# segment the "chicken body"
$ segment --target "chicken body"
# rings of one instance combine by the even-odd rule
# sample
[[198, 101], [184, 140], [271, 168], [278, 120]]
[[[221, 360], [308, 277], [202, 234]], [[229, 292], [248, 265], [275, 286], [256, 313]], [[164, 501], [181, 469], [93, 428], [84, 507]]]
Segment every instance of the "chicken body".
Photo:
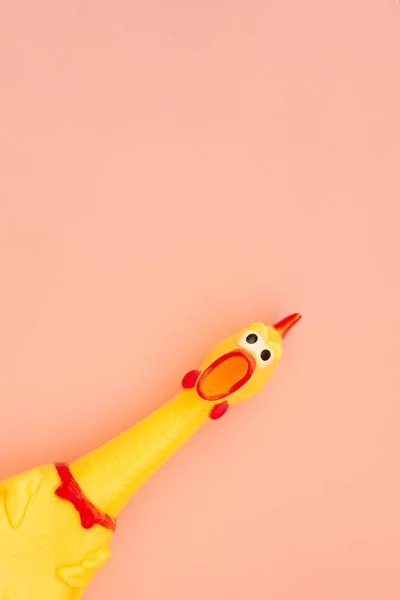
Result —
[[69, 465], [64, 464], [48, 465], [29, 470], [0, 482], [0, 600], [79, 600], [98, 569], [106, 562], [110, 555], [109, 545], [115, 528], [115, 519], [142, 485], [209, 420], [219, 420], [230, 407], [251, 397], [262, 388], [276, 367], [282, 355], [282, 341], [288, 331], [301, 316], [293, 314], [273, 326], [256, 323], [224, 340], [213, 349], [199, 368], [191, 371], [183, 378], [180, 392], [168, 402], [112, 440], [85, 455]]
[[98, 569], [110, 556], [109, 545], [113, 532], [99, 524], [87, 529], [82, 526], [79, 514], [71, 502], [58, 497], [55, 492], [60, 487], [60, 479], [55, 465], [47, 465], [19, 474], [0, 483], [0, 600], [78, 600], [86, 587]]

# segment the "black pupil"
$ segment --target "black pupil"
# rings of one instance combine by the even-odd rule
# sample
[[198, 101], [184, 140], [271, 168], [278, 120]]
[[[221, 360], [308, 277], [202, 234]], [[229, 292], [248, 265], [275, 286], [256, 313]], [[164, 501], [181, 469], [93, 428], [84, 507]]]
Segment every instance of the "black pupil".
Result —
[[264, 349], [261, 353], [261, 358], [263, 361], [267, 361], [271, 357], [271, 353], [268, 349]]
[[256, 343], [258, 340], [258, 336], [256, 334], [252, 333], [253, 334], [249, 334], [246, 338], [247, 343], [252, 344]]

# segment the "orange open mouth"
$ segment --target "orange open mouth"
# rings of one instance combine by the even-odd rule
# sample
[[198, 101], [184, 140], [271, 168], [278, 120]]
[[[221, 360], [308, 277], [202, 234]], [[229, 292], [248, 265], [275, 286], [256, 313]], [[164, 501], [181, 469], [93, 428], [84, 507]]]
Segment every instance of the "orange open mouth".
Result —
[[200, 397], [209, 401], [217, 401], [227, 397], [236, 391], [246, 383], [250, 378], [255, 368], [255, 361], [251, 354], [241, 350], [235, 350], [220, 357], [209, 366], [201, 375], [197, 383], [197, 391]]

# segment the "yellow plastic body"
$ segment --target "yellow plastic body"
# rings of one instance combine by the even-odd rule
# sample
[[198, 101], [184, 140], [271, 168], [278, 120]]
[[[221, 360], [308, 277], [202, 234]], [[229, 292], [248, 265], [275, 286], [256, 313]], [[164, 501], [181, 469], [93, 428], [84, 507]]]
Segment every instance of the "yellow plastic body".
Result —
[[[84, 530], [77, 510], [72, 503], [58, 497], [55, 493], [61, 482], [55, 465], [50, 464], [24, 472], [0, 483], [0, 600], [78, 600], [97, 571], [110, 556], [109, 545], [113, 532], [99, 524]], [[69, 465], [71, 473], [86, 497], [96, 508], [113, 517], [117, 516], [138, 489], [203, 425], [209, 420], [210, 409], [217, 403], [204, 400], [195, 386], [181, 391], [169, 402], [117, 437]], [[211, 363], [233, 350], [246, 348], [248, 355], [254, 354], [254, 370], [249, 380], [237, 390], [226, 396], [230, 406], [255, 394], [266, 382], [282, 355], [282, 337], [275, 328], [257, 323], [220, 343], [208, 356], [198, 370], [203, 373]], [[248, 331], [257, 333], [260, 342], [252, 348], [245, 340]], [[266, 365], [261, 364], [259, 354], [266, 345], [272, 357]], [[214, 376], [217, 385], [225, 385], [221, 377]]]

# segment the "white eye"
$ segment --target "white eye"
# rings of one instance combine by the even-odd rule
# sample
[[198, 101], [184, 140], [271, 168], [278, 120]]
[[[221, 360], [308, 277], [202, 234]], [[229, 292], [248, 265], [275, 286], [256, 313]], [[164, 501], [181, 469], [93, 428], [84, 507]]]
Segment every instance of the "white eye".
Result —
[[257, 364], [259, 368], [263, 368], [270, 364], [274, 359], [274, 353], [272, 349], [266, 343], [262, 335], [255, 331], [249, 330], [240, 337], [239, 341], [239, 345], [244, 348], [252, 352], [255, 356], [257, 360]]
[[257, 343], [258, 339], [259, 339], [257, 335], [258, 334], [253, 333], [249, 333], [246, 337], [246, 342], [249, 344], [253, 344]]
[[248, 349], [256, 353], [259, 348], [264, 347], [265, 343], [261, 335], [254, 331], [250, 331], [245, 332], [240, 338], [239, 341], [239, 345]]
[[274, 360], [274, 355], [273, 351], [270, 347], [266, 346], [262, 349], [262, 350], [258, 356], [258, 361], [261, 368], [266, 366]]

